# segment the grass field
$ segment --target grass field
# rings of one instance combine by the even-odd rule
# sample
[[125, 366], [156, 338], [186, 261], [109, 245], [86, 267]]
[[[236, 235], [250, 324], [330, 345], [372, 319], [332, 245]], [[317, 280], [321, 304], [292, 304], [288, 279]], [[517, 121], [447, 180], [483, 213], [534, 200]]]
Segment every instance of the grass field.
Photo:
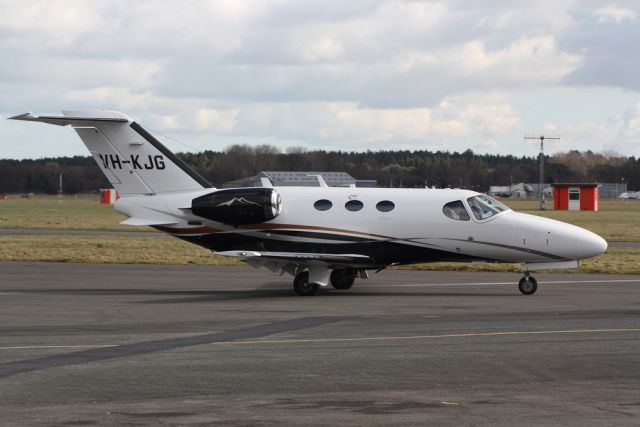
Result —
[[[188, 264], [205, 265], [242, 265], [236, 259], [212, 255], [210, 251], [175, 238], [165, 237], [146, 237], [142, 233], [140, 237], [113, 237], [51, 236], [0, 236], [0, 260], [5, 261], [81, 262], [93, 263], [152, 264], [184, 265]], [[581, 267], [576, 270], [566, 270], [567, 272], [629, 274], [640, 274], [640, 247], [611, 248], [602, 256], [581, 262]], [[432, 263], [393, 267], [406, 269], [465, 271], [520, 271], [519, 264]]]
[[142, 232], [140, 237], [66, 236], [0, 236], [0, 260], [11, 261], [79, 262], [95, 263], [150, 264], [162, 264], [183, 265], [187, 264], [210, 265], [239, 265], [239, 262], [232, 258], [212, 255], [210, 251], [176, 238], [145, 236]]
[[[115, 231], [140, 231], [140, 237], [98, 236], [0, 236], [0, 260], [117, 263], [238, 265], [236, 260], [212, 255], [209, 251], [174, 238], [144, 236], [144, 231], [153, 231], [147, 227], [131, 227], [118, 224], [124, 217], [116, 212], [111, 206], [99, 204], [97, 197], [66, 197], [62, 199], [41, 196], [28, 199], [16, 198], [0, 201], [0, 228], [23, 229], [90, 230]], [[599, 212], [539, 211], [535, 200], [505, 200], [507, 204], [515, 210], [568, 222], [593, 231], [610, 241], [640, 241], [640, 200], [601, 200]], [[597, 272], [627, 274], [640, 274], [640, 248], [611, 248], [602, 256], [582, 262], [582, 267], [575, 272]], [[433, 270], [519, 271], [519, 264], [482, 264], [434, 263], [400, 267]]]
[[149, 227], [133, 227], [118, 224], [127, 218], [116, 212], [112, 206], [100, 204], [97, 196], [83, 196], [66, 196], [61, 199], [55, 196], [38, 196], [30, 198], [13, 197], [6, 200], [0, 200], [0, 228], [27, 229], [90, 230], [119, 231], [151, 231]]

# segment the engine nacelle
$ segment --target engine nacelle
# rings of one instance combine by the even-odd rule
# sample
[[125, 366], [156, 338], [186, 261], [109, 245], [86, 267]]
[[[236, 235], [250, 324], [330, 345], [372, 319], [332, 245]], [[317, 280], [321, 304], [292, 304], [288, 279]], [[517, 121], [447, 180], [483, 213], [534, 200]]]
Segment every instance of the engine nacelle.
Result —
[[260, 223], [274, 219], [281, 212], [281, 198], [278, 192], [272, 188], [256, 187], [258, 188], [246, 188], [219, 190], [192, 200], [192, 213], [203, 218], [226, 224], [237, 225]]

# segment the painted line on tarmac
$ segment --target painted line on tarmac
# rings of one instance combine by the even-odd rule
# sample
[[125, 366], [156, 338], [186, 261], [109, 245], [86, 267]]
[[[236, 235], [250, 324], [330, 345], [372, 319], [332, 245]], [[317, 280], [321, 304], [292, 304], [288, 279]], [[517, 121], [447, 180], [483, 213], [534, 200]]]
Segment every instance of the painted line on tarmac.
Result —
[[[378, 285], [366, 286], [369, 287], [431, 287], [454, 286], [483, 286], [506, 285], [512, 285], [517, 284], [517, 281], [513, 281], [509, 282], [481, 282], [459, 283], [437, 283], [433, 284], [429, 283], [402, 284], [386, 285]], [[545, 281], [539, 281], [538, 284], [565, 284], [594, 283], [606, 284], [611, 283], [640, 283], [640, 279], [615, 279], [613, 280], [567, 280]]]
[[212, 345], [241, 345], [264, 344], [290, 344], [346, 342], [377, 341], [408, 340], [424, 340], [454, 338], [489, 337], [498, 336], [516, 336], [539, 335], [583, 334], [611, 333], [640, 332], [640, 328], [618, 328], [616, 329], [589, 329], [567, 330], [527, 331], [480, 332], [478, 333], [464, 333], [433, 335], [395, 336], [362, 337], [352, 338], [323, 338], [299, 339], [265, 340], [229, 341], [214, 343]]
[[[619, 328], [615, 329], [588, 329], [566, 330], [528, 331], [511, 331], [445, 334], [435, 335], [393, 336], [362, 337], [348, 338], [322, 338], [300, 339], [264, 340], [224, 341], [211, 343], [210, 345], [248, 345], [271, 344], [300, 344], [354, 342], [373, 341], [423, 340], [457, 338], [508, 336], [547, 335], [574, 334], [589, 334], [612, 333], [640, 332], [640, 328]], [[24, 350], [73, 349], [96, 349], [120, 347], [120, 344], [106, 344], [102, 345], [52, 345], [12, 346], [0, 347], [0, 350]]]
[[96, 349], [118, 347], [118, 344], [106, 344], [104, 345], [42, 345], [20, 346], [12, 346], [0, 347], [0, 350], [35, 350], [58, 349]]
[[640, 282], [640, 279], [615, 279], [611, 280], [568, 280], [548, 281], [544, 281], [538, 282], [543, 284], [545, 283], [552, 284], [575, 283], [629, 283]]

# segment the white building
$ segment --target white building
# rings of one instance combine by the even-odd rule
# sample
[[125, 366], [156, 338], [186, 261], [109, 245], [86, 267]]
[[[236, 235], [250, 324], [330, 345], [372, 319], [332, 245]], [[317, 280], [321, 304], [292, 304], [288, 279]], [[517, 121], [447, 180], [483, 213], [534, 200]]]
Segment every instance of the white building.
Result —
[[357, 180], [345, 172], [283, 171], [263, 171], [254, 176], [234, 180], [223, 184], [223, 188], [252, 187], [258, 187], [262, 186], [262, 178], [267, 178], [273, 186], [319, 186], [319, 182], [317, 176], [320, 175], [328, 186], [337, 187], [347, 187], [353, 185], [360, 187], [377, 187], [377, 180]]

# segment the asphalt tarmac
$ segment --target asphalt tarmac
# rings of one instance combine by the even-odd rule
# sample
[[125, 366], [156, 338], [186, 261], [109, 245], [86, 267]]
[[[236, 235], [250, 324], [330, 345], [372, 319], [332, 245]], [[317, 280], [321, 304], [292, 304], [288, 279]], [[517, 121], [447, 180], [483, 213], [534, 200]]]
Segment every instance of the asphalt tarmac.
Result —
[[640, 425], [640, 276], [536, 274], [540, 286], [535, 296], [521, 296], [516, 288], [518, 274], [399, 271], [386, 270], [356, 284], [350, 291], [323, 290], [315, 297], [298, 297], [292, 291], [289, 277], [249, 268], [185, 266], [101, 265], [41, 263], [0, 263], [0, 424], [77, 425], [110, 424], [332, 425], [419, 424], [444, 425]]

